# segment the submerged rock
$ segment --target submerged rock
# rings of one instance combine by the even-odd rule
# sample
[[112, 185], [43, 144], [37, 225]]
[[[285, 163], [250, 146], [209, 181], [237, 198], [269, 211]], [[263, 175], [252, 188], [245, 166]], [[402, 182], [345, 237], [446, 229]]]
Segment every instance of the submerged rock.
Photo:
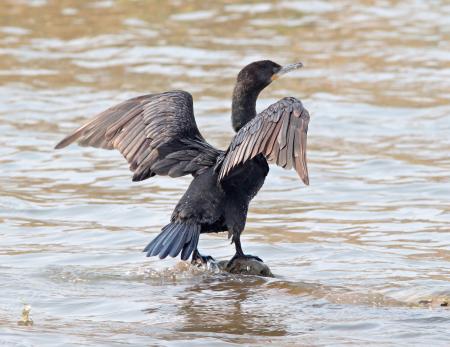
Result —
[[233, 274], [254, 275], [266, 277], [274, 277], [269, 267], [264, 263], [254, 259], [235, 259], [232, 264], [225, 260], [217, 262], [217, 266], [218, 266], [220, 270], [228, 272]]
[[431, 308], [442, 307], [449, 307], [449, 305], [450, 299], [447, 297], [435, 297], [437, 298], [423, 299], [419, 301], [418, 300], [418, 304], [422, 306], [427, 306]]

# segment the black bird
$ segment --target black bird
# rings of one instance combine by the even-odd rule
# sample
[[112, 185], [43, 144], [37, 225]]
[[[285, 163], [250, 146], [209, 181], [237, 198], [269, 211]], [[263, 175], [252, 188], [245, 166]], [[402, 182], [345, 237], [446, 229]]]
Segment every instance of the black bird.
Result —
[[306, 148], [309, 114], [300, 101], [292, 97], [283, 98], [258, 114], [255, 109], [257, 97], [262, 90], [278, 77], [303, 65], [298, 63], [283, 67], [269, 60], [252, 62], [239, 72], [232, 99], [232, 125], [236, 133], [227, 151], [218, 150], [205, 141], [198, 129], [194, 117], [192, 95], [182, 90], [139, 96], [123, 102], [104, 111], [57, 144], [55, 148], [60, 149], [77, 140], [80, 145], [119, 150], [130, 164], [130, 170], [134, 172], [133, 181], [140, 181], [156, 175], [166, 175], [177, 177], [190, 174], [194, 177], [189, 187], [176, 206], [170, 221], [161, 232], [144, 250], [148, 256], [175, 257], [181, 252], [181, 259], [186, 260], [192, 255], [192, 262], [206, 262], [213, 258], [201, 255], [197, 249], [200, 233], [228, 231], [228, 236], [235, 245], [236, 253], [230, 262], [238, 258], [254, 258], [261, 261], [258, 257], [244, 254], [239, 237], [245, 226], [249, 203], [261, 188], [269, 170], [268, 161], [287, 169], [294, 167], [304, 184], [309, 184], [306, 160]]

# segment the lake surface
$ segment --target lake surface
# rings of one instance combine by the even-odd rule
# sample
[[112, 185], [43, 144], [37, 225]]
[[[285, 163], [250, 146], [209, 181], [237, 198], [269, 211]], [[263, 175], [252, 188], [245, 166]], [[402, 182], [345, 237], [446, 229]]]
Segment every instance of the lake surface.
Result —
[[[450, 309], [444, 306], [450, 299], [450, 6], [449, 1], [287, 1], [206, 3], [202, 1], [76, 1], [4, 0], [0, 8], [0, 346], [242, 346], [450, 346]], [[311, 186], [305, 187], [294, 172], [272, 167], [264, 187], [250, 207], [247, 226], [242, 238], [244, 251], [262, 257], [277, 277], [271, 279], [230, 275], [192, 267], [176, 259], [145, 258], [142, 249], [168, 221], [173, 208], [191, 180], [187, 177], [174, 179], [159, 177], [133, 184], [127, 164], [118, 152], [72, 146], [57, 152], [52, 148], [60, 139], [95, 114], [127, 98], [145, 93], [184, 88], [193, 94], [198, 125], [209, 143], [225, 149], [233, 135], [230, 123], [230, 100], [236, 74], [245, 64], [258, 59], [271, 59], [283, 65], [301, 60], [305, 67], [275, 82], [260, 95], [258, 110], [287, 95], [301, 99], [311, 115], [307, 146]], [[225, 234], [201, 236], [200, 251], [227, 260], [235, 253]], [[34, 326], [18, 326], [24, 303], [30, 304]]]

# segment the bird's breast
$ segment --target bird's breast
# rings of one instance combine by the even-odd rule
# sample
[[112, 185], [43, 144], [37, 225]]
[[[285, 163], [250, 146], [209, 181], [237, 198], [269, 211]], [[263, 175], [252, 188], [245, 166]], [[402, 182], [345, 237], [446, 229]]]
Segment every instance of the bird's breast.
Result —
[[266, 159], [261, 155], [259, 155], [254, 158], [237, 167], [231, 172], [229, 173], [229, 177], [223, 181], [223, 188], [228, 196], [240, 196], [245, 197], [248, 202], [254, 197], [261, 188], [268, 173], [269, 169]]

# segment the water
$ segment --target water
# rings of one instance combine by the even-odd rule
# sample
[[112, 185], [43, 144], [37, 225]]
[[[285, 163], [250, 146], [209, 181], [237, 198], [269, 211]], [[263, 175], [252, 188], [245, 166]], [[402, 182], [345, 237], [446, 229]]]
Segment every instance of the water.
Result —
[[[444, 305], [450, 298], [450, 115], [450, 4], [445, 1], [301, 1], [207, 4], [201, 1], [136, 2], [118, 1], [7, 1], [0, 3], [0, 125], [0, 346], [73, 346], [78, 345], [125, 346], [243, 345], [310, 346], [337, 345], [450, 346], [450, 313]], [[140, 251], [168, 221], [173, 208], [191, 179], [156, 178], [133, 184], [126, 163], [118, 153], [72, 146], [59, 152], [52, 149], [59, 139], [95, 114], [130, 96], [179, 88], [193, 93], [198, 126], [211, 144], [225, 149], [233, 133], [230, 124], [230, 99], [236, 72], [249, 61], [270, 58], [282, 64], [303, 61], [305, 68], [275, 82], [262, 93], [258, 106], [259, 110], [284, 96], [300, 97], [311, 114], [308, 155], [311, 185], [305, 188], [294, 172], [272, 167], [264, 187], [251, 206], [243, 241], [244, 251], [261, 256], [276, 275], [274, 279], [234, 276], [190, 268], [179, 260], [146, 259]], [[200, 250], [221, 260], [231, 257], [234, 249], [223, 234], [202, 236]], [[34, 326], [18, 326], [24, 304], [30, 304]]]

